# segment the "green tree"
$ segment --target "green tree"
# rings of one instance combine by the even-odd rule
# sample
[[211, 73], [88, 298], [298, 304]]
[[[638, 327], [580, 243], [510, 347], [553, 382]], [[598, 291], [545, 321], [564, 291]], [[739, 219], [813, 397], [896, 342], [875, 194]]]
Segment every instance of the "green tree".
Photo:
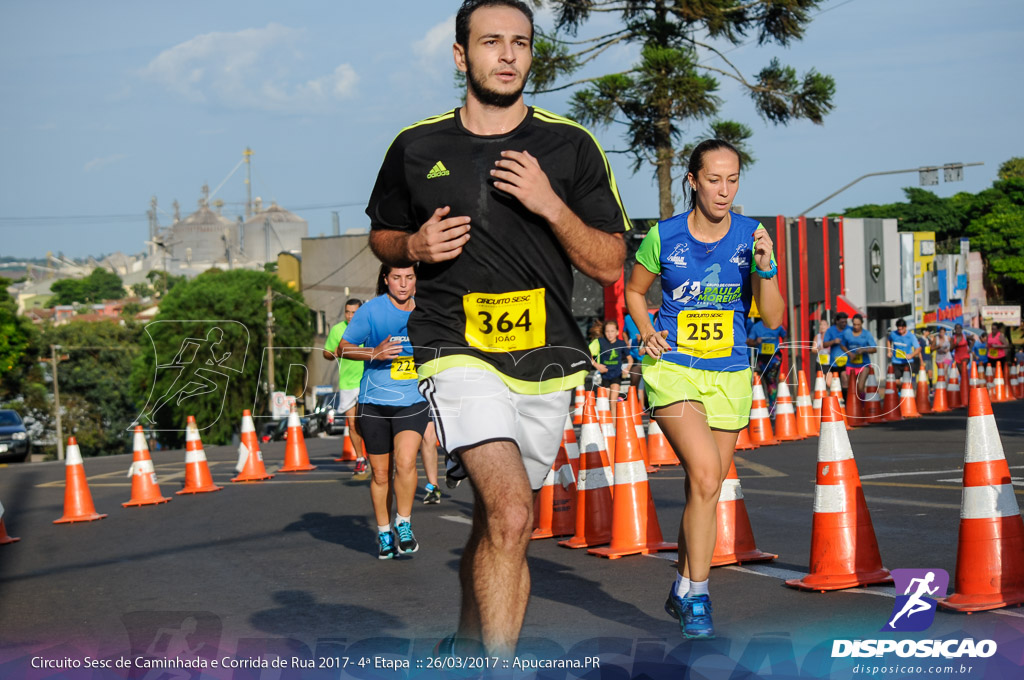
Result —
[[[87, 322], [73, 321], [65, 325], [50, 327], [44, 331], [42, 339], [44, 346], [59, 345], [58, 354], [68, 356], [57, 364], [62, 410], [62, 425], [64, 436], [75, 435], [84, 455], [107, 455], [125, 452], [131, 426], [138, 411], [137, 396], [132, 390], [130, 379], [134, 358], [140, 350], [140, 330], [132, 325], [121, 325], [115, 321]], [[47, 419], [48, 426], [53, 427], [52, 420]], [[53, 370], [47, 363], [47, 371]]]
[[157, 298], [160, 298], [175, 286], [186, 281], [186, 276], [175, 276], [161, 270], [152, 270], [147, 275], [147, 279], [151, 282], [154, 293]]
[[29, 319], [17, 314], [17, 304], [11, 295], [7, 292], [7, 288], [12, 282], [8, 279], [0, 277], [0, 400], [13, 398], [21, 393], [24, 381], [30, 376], [39, 355], [38, 332]]
[[[289, 290], [274, 274], [244, 270], [210, 270], [190, 281], [175, 285], [163, 298], [158, 315], [145, 329], [147, 339], [134, 366], [131, 384], [146, 405], [144, 421], [162, 399], [167, 403], [152, 415], [162, 443], [179, 444], [187, 415], [195, 416], [205, 443], [220, 444], [229, 442], [244, 409], [258, 408], [254, 415], [264, 412], [269, 397], [262, 383], [266, 382], [266, 287], [273, 289], [273, 313], [275, 380], [277, 388], [301, 393], [305, 385], [305, 363], [313, 333], [310, 314], [300, 295]], [[190, 389], [197, 396], [188, 397]]]
[[139, 282], [131, 285], [131, 292], [137, 297], [144, 298], [150, 295], [152, 291], [151, 287], [147, 283]]
[[971, 249], [981, 251], [985, 266], [988, 291], [995, 300], [1019, 302], [1024, 296], [1024, 177], [1012, 177], [996, 181], [991, 188], [976, 195], [968, 208], [969, 223], [966, 232], [971, 241]]
[[917, 187], [907, 187], [903, 189], [907, 202], [885, 204], [868, 204], [846, 209], [841, 214], [847, 217], [895, 218], [899, 220], [900, 231], [934, 231], [938, 242], [963, 235], [969, 219], [967, 213], [968, 205], [973, 199], [973, 195], [964, 193], [948, 198], [941, 198], [931, 191]]
[[68, 305], [76, 303], [92, 303], [107, 300], [123, 299], [125, 292], [120, 276], [103, 268], [95, 268], [92, 273], [81, 279], [62, 279], [54, 282], [51, 286], [51, 291], [55, 293], [54, 305]]
[[[587, 125], [606, 126], [619, 122], [626, 126], [625, 138], [634, 160], [634, 172], [647, 164], [654, 165], [659, 191], [659, 215], [664, 219], [674, 214], [673, 167], [685, 167], [692, 144], [684, 144], [684, 127], [699, 121], [711, 121], [706, 136], [726, 139], [739, 147], [748, 162], [753, 160], [747, 147], [752, 130], [740, 123], [716, 119], [723, 100], [717, 95], [720, 77], [730, 78], [745, 87], [761, 117], [775, 124], [786, 124], [795, 119], [806, 119], [819, 124], [833, 107], [834, 80], [812, 69], [803, 75], [773, 59], [755, 76], [744, 75], [726, 56], [727, 48], [744, 42], [749, 34], [755, 34], [758, 44], [775, 43], [786, 46], [802, 38], [811, 12], [822, 0], [561, 0], [550, 0], [556, 18], [554, 35], [539, 35], [534, 45], [533, 89], [537, 94], [579, 86], [570, 99], [570, 116]], [[555, 82], [578, 71], [615, 45], [629, 43], [641, 45], [639, 61], [624, 70], [556, 86]], [[594, 13], [611, 13], [621, 17], [621, 28], [603, 35], [581, 38], [577, 35]], [[722, 67], [711, 65], [699, 56], [698, 50], [718, 56]]]
[[1024, 177], [1024, 157], [1013, 157], [1002, 164], [998, 171], [998, 178], [1004, 180], [1014, 178], [1019, 178]]

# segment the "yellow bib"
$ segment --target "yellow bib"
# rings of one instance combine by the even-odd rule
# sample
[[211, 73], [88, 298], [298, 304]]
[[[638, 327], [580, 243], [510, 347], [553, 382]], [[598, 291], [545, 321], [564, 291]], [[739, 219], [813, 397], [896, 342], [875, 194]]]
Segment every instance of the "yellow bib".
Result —
[[546, 323], [545, 288], [538, 289], [495, 294], [470, 293], [463, 296], [463, 305], [466, 318], [465, 338], [468, 345], [486, 352], [508, 352], [542, 347], [546, 341]]
[[409, 356], [399, 356], [392, 360], [390, 375], [393, 380], [404, 380], [417, 379], [417, 373], [413, 357]]
[[678, 351], [700, 358], [712, 359], [730, 356], [734, 344], [732, 310], [689, 310], [679, 312], [677, 319], [677, 339]]

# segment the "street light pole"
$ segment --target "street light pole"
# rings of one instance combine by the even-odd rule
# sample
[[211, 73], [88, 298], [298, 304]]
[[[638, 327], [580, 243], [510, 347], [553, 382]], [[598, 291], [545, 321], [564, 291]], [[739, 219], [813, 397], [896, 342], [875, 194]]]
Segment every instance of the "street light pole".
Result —
[[54, 404], [56, 428], [57, 440], [57, 456], [59, 461], [64, 461], [64, 448], [62, 431], [61, 410], [59, 392], [59, 386], [57, 364], [58, 360], [57, 355], [57, 351], [61, 347], [58, 345], [51, 345], [51, 359], [54, 388]]
[[941, 166], [926, 166], [917, 168], [876, 172], [868, 173], [857, 178], [823, 199], [804, 210], [799, 213], [801, 215], [807, 215], [813, 210], [860, 181], [869, 177], [895, 174], [936, 172], [940, 167], [947, 171], [959, 168], [984, 165], [983, 161], [973, 163], [952, 163]]

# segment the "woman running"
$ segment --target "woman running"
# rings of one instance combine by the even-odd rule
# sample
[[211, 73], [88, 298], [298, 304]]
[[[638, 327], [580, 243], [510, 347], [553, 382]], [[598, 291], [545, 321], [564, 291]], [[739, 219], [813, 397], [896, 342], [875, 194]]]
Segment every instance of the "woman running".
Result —
[[[372, 474], [370, 493], [378, 530], [378, 559], [390, 559], [399, 554], [415, 553], [419, 547], [411, 528], [411, 513], [417, 487], [417, 455], [428, 423], [429, 407], [417, 389], [417, 376], [407, 330], [407, 321], [415, 305], [416, 274], [412, 267], [398, 268], [381, 265], [377, 288], [378, 296], [360, 307], [344, 332], [339, 348], [344, 358], [367, 361], [361, 381], [356, 419], [369, 457]], [[390, 521], [393, 493], [396, 510], [394, 532], [397, 536], [397, 546]]]
[[[736, 149], [720, 139], [701, 142], [691, 156], [684, 185], [690, 188], [690, 211], [662, 221], [647, 234], [639, 250], [626, 291], [627, 307], [638, 325], [644, 344], [643, 377], [655, 418], [686, 470], [686, 503], [680, 527], [678, 573], [665, 606], [668, 613], [679, 620], [685, 638], [706, 639], [715, 637], [707, 582], [716, 538], [716, 509], [722, 483], [731, 465], [738, 432], [748, 424], [751, 401], [751, 371], [747, 357], [745, 323], [753, 296], [766, 327], [778, 328], [783, 320], [784, 306], [777, 284], [772, 241], [766, 229], [755, 220], [730, 211], [738, 186], [742, 162]], [[657, 277], [661, 277], [662, 305], [654, 325], [647, 318], [644, 296]]]

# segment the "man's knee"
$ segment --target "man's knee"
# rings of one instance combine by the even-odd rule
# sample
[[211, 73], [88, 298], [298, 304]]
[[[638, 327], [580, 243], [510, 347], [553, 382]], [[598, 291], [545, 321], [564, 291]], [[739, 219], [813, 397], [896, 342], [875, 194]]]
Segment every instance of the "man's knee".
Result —
[[499, 546], [510, 548], [517, 545], [524, 545], [528, 543], [533, 527], [533, 505], [531, 501], [515, 500], [509, 500], [499, 505], [485, 510], [486, 518], [485, 531], [492, 543]]

